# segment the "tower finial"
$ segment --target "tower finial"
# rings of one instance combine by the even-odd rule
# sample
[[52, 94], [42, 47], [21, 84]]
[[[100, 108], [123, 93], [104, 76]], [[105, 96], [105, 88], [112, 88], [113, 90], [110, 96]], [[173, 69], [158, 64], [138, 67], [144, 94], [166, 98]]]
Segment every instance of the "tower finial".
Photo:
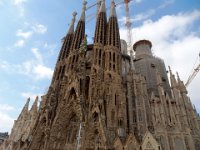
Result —
[[178, 72], [176, 72], [178, 81], [181, 81], [179, 76]]
[[35, 100], [30, 110], [31, 113], [37, 113], [38, 108], [38, 104], [39, 98], [40, 97], [36, 96]]
[[168, 65], [169, 71], [171, 71], [171, 67], [169, 66]]
[[19, 117], [25, 115], [28, 111], [30, 101], [30, 97], [29, 97], [26, 102], [26, 103], [23, 108]]
[[73, 12], [72, 14], [73, 18], [72, 18], [68, 32], [68, 34], [70, 34], [74, 32], [74, 25], [76, 18], [77, 12]]
[[172, 67], [168, 66], [170, 74], [171, 76], [172, 74], [171, 68]]
[[116, 7], [114, 0], [111, 0], [111, 6], [110, 13], [110, 17], [116, 17], [116, 11], [115, 7]]
[[106, 0], [101, 0], [101, 5], [100, 6], [99, 13], [102, 12], [106, 12], [105, 1]]
[[85, 14], [87, 2], [86, 0], [83, 0], [83, 4], [81, 16], [80, 20], [83, 21], [85, 21]]

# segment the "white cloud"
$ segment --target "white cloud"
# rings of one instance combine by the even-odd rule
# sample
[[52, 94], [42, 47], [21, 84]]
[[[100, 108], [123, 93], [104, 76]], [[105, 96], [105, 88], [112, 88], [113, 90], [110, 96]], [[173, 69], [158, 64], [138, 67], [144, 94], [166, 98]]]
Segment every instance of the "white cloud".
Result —
[[14, 119], [6, 113], [1, 111], [0, 112], [0, 132], [10, 132], [11, 127], [12, 128], [14, 121]]
[[15, 47], [23, 47], [25, 43], [25, 41], [23, 40], [18, 40], [17, 42], [16, 40]]
[[43, 34], [47, 32], [47, 27], [41, 24], [37, 24], [33, 26], [32, 27], [32, 28], [34, 32], [39, 34]]
[[24, 17], [25, 15], [25, 8], [24, 4], [29, 0], [12, 0], [12, 3], [15, 5], [19, 12], [20, 17]]
[[17, 31], [16, 35], [25, 39], [27, 39], [31, 37], [33, 33], [32, 31], [24, 31], [21, 29], [17, 30]]
[[52, 77], [53, 71], [53, 70], [45, 66], [41, 65], [37, 65], [36, 67], [35, 65], [33, 72], [36, 76], [36, 79], [41, 79], [46, 78], [50, 79]]
[[[133, 42], [135, 42], [142, 39], [146, 39], [151, 41], [153, 45], [152, 49], [153, 49], [154, 54], [164, 59], [166, 66], [170, 65], [175, 74], [177, 70], [185, 83], [188, 78], [195, 61], [198, 55], [199, 51], [200, 40], [200, 36], [191, 31], [191, 27], [195, 22], [200, 20], [200, 11], [193, 11], [188, 13], [180, 13], [176, 15], [170, 15], [164, 16], [159, 19], [155, 21], [150, 20], [144, 21], [142, 25], [137, 27], [134, 27], [132, 31], [133, 35]], [[200, 105], [199, 101], [200, 97], [198, 90], [200, 89], [200, 75], [198, 74], [197, 76], [189, 86], [188, 88], [189, 94], [193, 103], [195, 104], [200, 113]], [[120, 29], [121, 38], [126, 39], [126, 29]]]
[[32, 76], [33, 78], [34, 76], [34, 79], [38, 80], [48, 78], [46, 79], [50, 79], [52, 77], [53, 71], [51, 68], [45, 66], [43, 62], [43, 58], [41, 53], [40, 53], [38, 48], [32, 48], [31, 50], [35, 57], [34, 59], [26, 61], [27, 62], [22, 63], [19, 67], [21, 71], [21, 73]]
[[[130, 18], [131, 23], [132, 22], [141, 21], [147, 19], [156, 13], [156, 10], [155, 9], [152, 9], [148, 10], [148, 11], [144, 13], [140, 13], [136, 15], [132, 18]], [[126, 22], [126, 17], [123, 17], [119, 19], [119, 22], [122, 22], [124, 25]]]
[[26, 75], [34, 79], [35, 80], [47, 79], [51, 79], [53, 72], [53, 70], [45, 65], [43, 61], [43, 58], [41, 53], [40, 53], [38, 48], [32, 48], [31, 51], [32, 52], [34, 56], [33, 58], [23, 62], [20, 64], [11, 64], [5, 61], [1, 61], [0, 59], [0, 69], [4, 69], [5, 70], [9, 73], [17, 73], [21, 74]]
[[16, 5], [20, 5], [28, 1], [26, 0], [13, 0], [13, 3]]
[[163, 4], [162, 4], [157, 8], [161, 9], [165, 8], [169, 5], [173, 4], [175, 0], [165, 0]]
[[[164, 9], [168, 6], [174, 3], [174, 0], [165, 0], [164, 3], [163, 3], [159, 6], [155, 8], [147, 10], [147, 11], [134, 15], [131, 19], [130, 17], [131, 22], [134, 22], [132, 23], [145, 20], [149, 18], [155, 14], [157, 13], [155, 12], [162, 10], [160, 9]], [[118, 20], [124, 24], [126, 23], [126, 17], [123, 16], [123, 17]], [[142, 1], [137, 1], [140, 2]]]
[[144, 13], [138, 14], [132, 19], [133, 23], [135, 21], [139, 21], [144, 20], [150, 17], [155, 14], [156, 10], [152, 9], [148, 10], [148, 11]]
[[1, 61], [0, 59], [0, 67], [1, 69], [5, 69], [9, 68], [9, 63], [5, 61]]
[[10, 132], [10, 130], [14, 122], [13, 121], [14, 119], [10, 116], [8, 115], [10, 111], [16, 110], [15, 109], [14, 107], [7, 104], [0, 104], [0, 132]]
[[47, 52], [47, 54], [51, 56], [55, 55], [55, 50], [57, 46], [57, 44], [52, 44], [44, 43], [43, 46]]
[[0, 111], [9, 111], [14, 110], [14, 107], [7, 104], [0, 104]]
[[[18, 29], [16, 32], [16, 36], [20, 37], [24, 39], [28, 39], [32, 36], [34, 35], [32, 34], [45, 34], [47, 31], [47, 27], [41, 24], [34, 24], [36, 25], [32, 25], [29, 29], [29, 30], [24, 31], [23, 29]], [[16, 45], [20, 45], [21, 44], [22, 46], [23, 41], [21, 40], [17, 41], [20, 43], [16, 43]], [[30, 24], [26, 22], [25, 21], [24, 25], [27, 29], [28, 27], [26, 26], [30, 26]]]
[[40, 53], [38, 48], [32, 48], [31, 50], [38, 62], [39, 63], [43, 63], [43, 59], [41, 54]]

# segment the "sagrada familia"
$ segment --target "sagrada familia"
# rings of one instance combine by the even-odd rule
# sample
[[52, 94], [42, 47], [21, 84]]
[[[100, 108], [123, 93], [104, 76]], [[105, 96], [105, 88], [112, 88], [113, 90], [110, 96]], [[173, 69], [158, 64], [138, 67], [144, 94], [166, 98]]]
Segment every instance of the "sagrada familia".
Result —
[[118, 21], [116, 13], [114, 0], [112, 0], [111, 5], [109, 18], [107, 19], [105, 0], [102, 0], [97, 17], [93, 44], [87, 44], [87, 37], [85, 34], [85, 20], [86, 2], [84, 1], [81, 15], [74, 32], [74, 26], [76, 13], [73, 13], [73, 17], [68, 32], [64, 38], [63, 44], [58, 57], [52, 80], [47, 93], [43, 95], [39, 107], [38, 105], [38, 96], [29, 110], [29, 98], [17, 120], [15, 120], [10, 136], [0, 146], [0, 150], [200, 150], [200, 118], [187, 95], [187, 89], [177, 74], [176, 78], [169, 67], [169, 80], [164, 63], [160, 58], [153, 56], [151, 49], [152, 45], [150, 41], [146, 40], [141, 40], [135, 43], [133, 47], [135, 53], [134, 57], [127, 52], [127, 45], [125, 41], [120, 39]]

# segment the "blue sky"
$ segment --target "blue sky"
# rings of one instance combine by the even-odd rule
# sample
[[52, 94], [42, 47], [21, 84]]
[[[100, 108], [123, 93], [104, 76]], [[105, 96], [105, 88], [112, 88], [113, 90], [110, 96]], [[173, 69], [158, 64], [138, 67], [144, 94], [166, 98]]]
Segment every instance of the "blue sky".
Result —
[[[61, 40], [65, 35], [68, 29], [68, 26], [72, 17], [72, 12], [77, 10], [78, 14], [77, 19], [79, 19], [82, 0], [6, 0], [5, 0], [0, 0], [0, 85], [0, 131], [10, 131], [14, 120], [19, 114], [28, 97], [34, 100], [35, 96], [44, 94], [47, 90], [49, 85], [59, 50], [61, 46]], [[163, 58], [166, 63], [166, 66], [170, 65], [174, 73], [178, 71], [181, 78], [186, 81], [193, 67], [199, 63], [198, 56], [200, 49], [200, 4], [199, 0], [136, 0], [130, 3], [131, 20], [133, 21], [132, 37], [134, 42], [141, 39], [147, 39], [152, 41], [154, 54], [159, 57]], [[198, 94], [200, 87], [200, 75], [197, 75], [193, 82], [188, 86], [189, 96], [200, 113], [200, 95]], [[86, 11], [88, 22], [86, 25], [86, 32], [90, 43], [94, 33], [94, 28], [95, 18], [90, 16], [95, 16], [96, 12], [96, 6]], [[117, 11], [120, 27], [121, 38], [126, 39], [126, 31], [124, 25], [125, 10], [123, 5], [118, 5]], [[96, 0], [88, 0], [88, 7], [96, 2]], [[111, 0], [106, 0], [108, 7]], [[120, 0], [115, 0], [117, 4]]]

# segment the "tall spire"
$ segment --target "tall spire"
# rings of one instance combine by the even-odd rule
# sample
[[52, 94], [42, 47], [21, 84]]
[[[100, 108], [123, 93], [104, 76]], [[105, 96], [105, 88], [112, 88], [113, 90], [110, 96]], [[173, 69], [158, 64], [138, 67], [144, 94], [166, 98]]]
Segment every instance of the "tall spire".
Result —
[[179, 89], [180, 87], [181, 92], [183, 92], [187, 94], [187, 90], [186, 87], [183, 82], [180, 78], [178, 72], [176, 72], [178, 81]]
[[101, 5], [100, 6], [99, 13], [102, 12], [106, 12], [105, 1], [106, 0], [101, 0]]
[[106, 13], [105, 4], [105, 0], [102, 0], [101, 3], [101, 4], [98, 14], [97, 19], [96, 26], [95, 30], [94, 43], [98, 43], [105, 44], [106, 40], [105, 41], [106, 35], [106, 30], [107, 22]]
[[111, 3], [110, 16], [111, 17], [116, 17], [117, 16], [116, 13], [115, 4], [114, 0], [112, 0]]
[[32, 113], [37, 112], [38, 106], [38, 101], [39, 97], [37, 96], [31, 108], [30, 112], [34, 112]]
[[83, 0], [83, 4], [81, 16], [80, 20], [83, 21], [85, 21], [85, 17], [86, 5], [87, 4], [86, 0]]
[[96, 18], [98, 18], [99, 11], [101, 6], [101, 0], [97, 0], [97, 9]]
[[108, 34], [107, 39], [107, 45], [111, 45], [116, 47], [120, 50], [121, 49], [120, 42], [120, 37], [118, 24], [116, 12], [115, 8], [115, 4], [114, 0], [111, 1], [110, 15], [108, 24], [107, 33]]
[[22, 117], [28, 113], [29, 104], [30, 102], [30, 98], [28, 98], [26, 103], [23, 108], [20, 115], [19, 114], [19, 118]]
[[72, 18], [67, 34], [64, 38], [64, 41], [61, 49], [60, 52], [59, 56], [58, 61], [60, 61], [64, 59], [68, 56], [70, 47], [72, 42], [74, 30], [74, 25], [76, 18], [77, 13], [75, 12], [73, 12], [72, 17]]
[[84, 38], [85, 34], [85, 16], [86, 6], [87, 2], [84, 0], [83, 0], [83, 4], [81, 16], [77, 25], [74, 36], [72, 41], [72, 45], [71, 46], [70, 51], [72, 51], [79, 48], [81, 43]]
[[68, 32], [68, 34], [73, 34], [74, 30], [74, 25], [76, 18], [77, 12], [73, 12], [72, 17], [73, 15], [73, 17], [70, 24]]
[[30, 98], [28, 98], [26, 103], [23, 108], [22, 113], [24, 111], [28, 111], [30, 100]]

